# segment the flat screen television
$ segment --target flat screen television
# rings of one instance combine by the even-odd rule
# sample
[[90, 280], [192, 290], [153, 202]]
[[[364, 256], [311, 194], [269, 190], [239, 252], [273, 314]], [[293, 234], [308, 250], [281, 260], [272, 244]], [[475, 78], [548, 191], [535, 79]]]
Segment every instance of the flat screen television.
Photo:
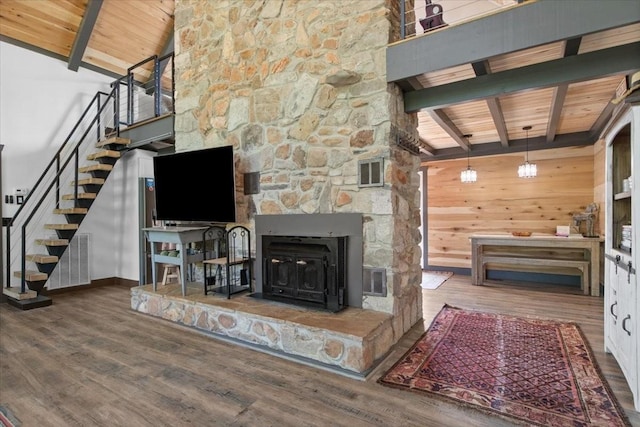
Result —
[[232, 146], [226, 146], [199, 150], [188, 151], [165, 155], [159, 155], [153, 158], [155, 186], [156, 219], [171, 222], [193, 222], [222, 223], [235, 222], [236, 218], [235, 187], [235, 180], [233, 150]]

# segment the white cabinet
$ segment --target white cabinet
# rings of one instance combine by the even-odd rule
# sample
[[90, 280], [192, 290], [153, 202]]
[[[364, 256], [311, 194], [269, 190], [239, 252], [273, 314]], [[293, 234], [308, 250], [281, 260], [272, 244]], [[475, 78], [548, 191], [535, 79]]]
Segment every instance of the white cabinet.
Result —
[[607, 344], [611, 349], [630, 384], [637, 382], [637, 370], [633, 368], [636, 355], [637, 329], [637, 313], [635, 309], [636, 291], [636, 277], [633, 267], [629, 268], [630, 258], [619, 254], [615, 257], [607, 257], [608, 261], [609, 274], [606, 286], [610, 287], [608, 294], [610, 298], [607, 302], [608, 312], [605, 318], [608, 325]]
[[640, 367], [638, 332], [640, 307], [637, 276], [636, 272], [640, 258], [640, 226], [640, 146], [640, 105], [636, 106], [624, 105], [620, 111], [605, 136], [606, 142], [606, 172], [607, 181], [605, 199], [606, 206], [605, 215], [606, 230], [605, 239], [605, 308], [604, 312], [605, 340], [605, 350], [614, 355], [623, 372], [633, 394], [636, 409], [640, 411], [640, 383], [637, 378]]
[[636, 276], [619, 267], [618, 272], [617, 279], [621, 297], [620, 306], [620, 326], [617, 330], [618, 354], [619, 362], [630, 384], [637, 384], [637, 369], [634, 369], [634, 358], [638, 356], [636, 355], [637, 329], [637, 313], [634, 309], [635, 307], [636, 293], [635, 289], [636, 283]]

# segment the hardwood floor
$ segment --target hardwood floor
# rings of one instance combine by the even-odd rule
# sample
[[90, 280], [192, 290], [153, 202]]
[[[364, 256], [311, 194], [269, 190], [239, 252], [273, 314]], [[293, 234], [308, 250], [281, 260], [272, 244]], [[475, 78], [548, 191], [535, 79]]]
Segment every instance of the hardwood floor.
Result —
[[[0, 304], [0, 404], [11, 410], [24, 426], [163, 426], [204, 425], [248, 426], [509, 426], [514, 424], [499, 418], [415, 393], [389, 388], [376, 383], [377, 378], [399, 358], [422, 333], [425, 325], [414, 327], [385, 360], [363, 382], [211, 338], [165, 321], [138, 314], [131, 310], [129, 289], [118, 287], [102, 287], [55, 296], [53, 306], [23, 312], [5, 304]], [[465, 308], [578, 322], [590, 343], [603, 372], [634, 426], [640, 426], [640, 414], [634, 411], [630, 392], [614, 359], [603, 352], [603, 299], [542, 286], [532, 287], [494, 283], [479, 287], [471, 286], [469, 276], [454, 276], [437, 289], [423, 291], [424, 319], [427, 326], [444, 303]]]

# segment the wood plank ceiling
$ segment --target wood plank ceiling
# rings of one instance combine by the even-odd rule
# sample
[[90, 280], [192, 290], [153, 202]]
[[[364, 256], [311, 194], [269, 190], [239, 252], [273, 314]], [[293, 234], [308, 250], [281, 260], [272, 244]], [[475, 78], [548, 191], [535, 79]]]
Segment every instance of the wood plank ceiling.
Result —
[[[531, 36], [530, 44], [511, 51], [501, 46], [515, 46], [511, 37], [525, 39], [543, 25], [535, 19], [545, 19], [544, 11], [558, 6], [551, 0], [437, 0], [446, 27], [425, 30], [416, 24], [416, 36], [390, 47], [403, 55], [387, 57], [392, 66], [405, 58], [407, 65], [396, 67], [395, 71], [406, 77], [390, 79], [402, 87], [405, 94], [405, 108], [418, 114], [418, 133], [422, 146], [422, 160], [426, 162], [470, 156], [488, 155], [519, 151], [575, 145], [590, 145], [596, 141], [614, 110], [611, 101], [627, 88], [630, 75], [640, 69], [640, 2], [622, 2], [615, 0], [599, 4], [603, 13], [626, 11], [627, 15], [605, 28], [594, 29], [588, 25], [568, 25], [585, 31], [553, 42], [536, 44]], [[573, 20], [584, 18], [585, 23], [591, 18], [587, 12], [574, 10]], [[563, 5], [574, 7], [582, 2], [566, 0]], [[496, 46], [488, 47], [467, 37], [473, 37]], [[416, 8], [416, 23], [425, 16]], [[505, 52], [483, 57], [484, 52], [501, 51]], [[584, 9], [591, 9], [595, 2], [588, 2]], [[539, 86], [527, 84], [526, 80], [538, 82]], [[467, 52], [466, 63], [459, 52]], [[607, 61], [615, 64], [604, 66], [598, 63]], [[425, 71], [418, 69], [423, 65], [431, 70]], [[626, 56], [637, 58], [633, 60], [620, 59]], [[524, 126], [532, 126], [527, 135]], [[449, 32], [456, 32], [455, 36], [445, 36]], [[587, 68], [598, 71], [582, 72]]]
[[[524, 126], [533, 126], [528, 136], [534, 148], [544, 142], [551, 143], [563, 137], [577, 135], [584, 143], [585, 135], [594, 135], [604, 125], [612, 110], [611, 99], [625, 89], [627, 73], [594, 77], [588, 80], [513, 92], [491, 97], [481, 97], [424, 109], [417, 112], [419, 121], [418, 134], [424, 143], [423, 160], [428, 161], [466, 156], [470, 146], [472, 155], [494, 154], [500, 150], [523, 150], [525, 135]], [[0, 5], [0, 40], [22, 46], [64, 60], [72, 70], [84, 67], [118, 77], [125, 75], [128, 67], [154, 55], [161, 56], [173, 51], [174, 0], [1, 0]], [[617, 46], [629, 46], [640, 41], [640, 6], [637, 23], [590, 34], [571, 40], [565, 40], [511, 52], [475, 62], [424, 73], [416, 76], [412, 82], [413, 90], [426, 89], [472, 80], [478, 77], [555, 61], [570, 56], [601, 51]], [[467, 13], [462, 5], [467, 3], [482, 7], [482, 13], [490, 13], [492, 8], [527, 7], [529, 1], [517, 6], [517, 0], [438, 0], [444, 7], [445, 13]], [[456, 31], [456, 24], [449, 21], [449, 26], [433, 32]], [[136, 77], [142, 80], [150, 70], [142, 68]], [[416, 17], [422, 4], [422, 0], [416, 0]], [[446, 20], [454, 15], [444, 15]]]
[[[418, 131], [424, 141], [432, 148], [434, 153], [442, 149], [459, 147], [468, 141], [471, 145], [500, 142], [505, 146], [512, 140], [522, 140], [527, 136], [522, 127], [533, 126], [528, 135], [533, 142], [542, 138], [551, 143], [557, 135], [597, 131], [596, 126], [600, 117], [611, 110], [610, 101], [626, 88], [626, 73], [566, 85], [511, 93], [492, 100], [474, 100], [437, 109], [418, 112], [419, 124]], [[491, 58], [484, 63], [485, 71], [496, 73], [563, 58], [568, 47], [567, 40]], [[580, 42], [576, 55], [640, 41], [640, 23], [585, 36]], [[416, 78], [424, 88], [475, 78], [474, 63], [449, 69], [426, 73]], [[502, 115], [497, 117], [494, 108], [498, 108]]]
[[1, 0], [0, 5], [0, 40], [40, 52], [67, 62], [70, 69], [76, 71], [80, 66], [115, 77], [125, 76], [129, 67], [154, 55], [162, 56], [173, 51], [174, 0]]

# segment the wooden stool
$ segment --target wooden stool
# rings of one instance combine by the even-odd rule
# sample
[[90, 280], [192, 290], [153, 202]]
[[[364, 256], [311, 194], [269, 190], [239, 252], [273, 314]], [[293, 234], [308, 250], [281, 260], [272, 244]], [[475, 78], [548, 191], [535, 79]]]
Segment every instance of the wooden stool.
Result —
[[176, 279], [177, 283], [180, 284], [180, 267], [176, 265], [165, 265], [164, 268], [162, 283], [163, 286], [167, 284], [167, 281], [172, 279]]

